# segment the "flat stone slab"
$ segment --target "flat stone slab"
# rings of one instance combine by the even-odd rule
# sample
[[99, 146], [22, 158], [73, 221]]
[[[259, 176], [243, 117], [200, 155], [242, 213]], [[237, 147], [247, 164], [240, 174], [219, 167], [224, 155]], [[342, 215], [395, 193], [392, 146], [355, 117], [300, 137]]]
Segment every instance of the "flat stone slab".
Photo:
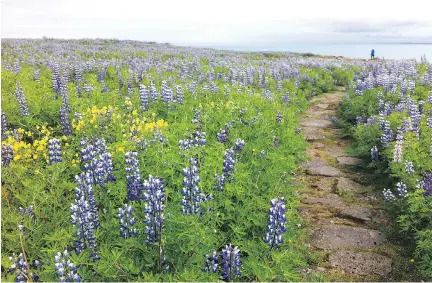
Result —
[[355, 165], [359, 165], [363, 163], [363, 160], [357, 158], [351, 157], [337, 157], [337, 161], [342, 165], [348, 165], [352, 166]]
[[325, 128], [330, 128], [334, 125], [333, 124], [331, 121], [327, 120], [307, 120], [309, 121], [300, 122], [300, 125], [304, 127]]
[[328, 146], [330, 147], [326, 147], [326, 150], [331, 157], [335, 158], [348, 155], [346, 153], [341, 147], [337, 146]]
[[324, 109], [324, 110], [328, 108], [329, 105], [327, 104], [318, 104], [314, 106], [319, 109]]
[[306, 171], [309, 175], [321, 176], [334, 177], [344, 176], [344, 173], [338, 169], [327, 165], [323, 166], [315, 167], [308, 167]]
[[303, 129], [303, 133], [307, 141], [313, 141], [323, 139], [325, 139], [325, 136], [322, 130], [317, 128], [306, 127]]
[[324, 148], [326, 146], [324, 144], [317, 142], [315, 142], [312, 144], [313, 148], [318, 149]]
[[382, 276], [388, 275], [392, 270], [392, 261], [389, 257], [369, 252], [342, 251], [343, 250], [332, 253], [329, 257], [329, 261], [330, 265], [334, 268], [341, 269], [348, 273], [359, 275], [369, 275], [374, 274]]
[[343, 225], [329, 225], [316, 229], [311, 236], [311, 244], [315, 247], [321, 249], [355, 248], [375, 248], [386, 241], [384, 235], [380, 231], [358, 227], [355, 227]]
[[350, 179], [344, 177], [340, 177], [337, 182], [336, 189], [336, 190], [338, 193], [347, 192], [357, 192], [362, 190], [363, 188], [364, 190], [364, 186], [355, 182]]
[[310, 197], [312, 198], [307, 198], [302, 200], [301, 202], [305, 204], [319, 204], [327, 206], [336, 207], [344, 207], [345, 205], [344, 203], [339, 200], [335, 199], [320, 197], [321, 198], [316, 198]]
[[338, 215], [339, 217], [362, 221], [371, 221], [373, 216], [374, 212], [372, 209], [360, 207], [356, 207], [358, 208], [346, 208], [339, 212]]
[[316, 187], [318, 191], [321, 191], [332, 192], [338, 180], [338, 178], [334, 177], [324, 177], [312, 184], [311, 185], [312, 187]]

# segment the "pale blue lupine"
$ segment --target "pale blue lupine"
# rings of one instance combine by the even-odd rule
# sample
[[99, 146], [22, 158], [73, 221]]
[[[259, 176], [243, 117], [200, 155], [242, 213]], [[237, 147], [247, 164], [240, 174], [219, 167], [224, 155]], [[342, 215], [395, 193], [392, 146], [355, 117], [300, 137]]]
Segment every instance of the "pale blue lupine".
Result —
[[392, 201], [396, 199], [395, 195], [394, 195], [390, 189], [384, 189], [383, 192], [384, 199], [388, 201]]
[[146, 86], [141, 84], [139, 89], [141, 104], [141, 108], [143, 111], [147, 111], [148, 110], [149, 102], [149, 93]]
[[407, 186], [403, 183], [402, 182], [398, 182], [396, 185], [396, 189], [399, 197], [406, 197], [404, 198], [408, 197], [408, 195]]
[[280, 244], [284, 242], [283, 233], [287, 231], [285, 226], [286, 220], [286, 200], [282, 197], [271, 200], [271, 207], [268, 213], [268, 217], [267, 224], [268, 224], [267, 231], [264, 241], [266, 243], [271, 247], [275, 247], [278, 248]]
[[219, 256], [216, 251], [214, 251], [209, 255], [207, 254], [203, 256], [206, 258], [206, 267], [202, 269], [205, 272], [211, 272], [215, 273], [219, 271]]
[[126, 164], [126, 169], [127, 177], [126, 175], [128, 194], [127, 192], [127, 196], [130, 201], [134, 201], [142, 199], [142, 194], [143, 186], [140, 174], [138, 158], [137, 152], [128, 152], [125, 154]]
[[60, 109], [60, 121], [62, 129], [64, 135], [67, 136], [71, 135], [71, 126], [68, 113], [68, 110], [62, 106]]
[[164, 223], [165, 219], [164, 215], [165, 205], [165, 189], [161, 178], [155, 178], [150, 174], [148, 180], [145, 180], [144, 185], [144, 196], [143, 198], [146, 202], [144, 210], [145, 216], [144, 222], [145, 226], [144, 235], [145, 233], [146, 237], [145, 243], [149, 244], [157, 242], [161, 242], [162, 233], [164, 229]]
[[182, 104], [183, 104], [184, 100], [184, 95], [182, 87], [180, 85], [176, 85], [176, 99], [177, 103]]
[[227, 281], [229, 281], [241, 275], [241, 270], [240, 251], [237, 246], [234, 247], [233, 248], [231, 244], [225, 246], [222, 250], [220, 264], [221, 274], [223, 279]]
[[243, 148], [245, 145], [245, 141], [239, 138], [238, 138], [235, 143], [235, 151], [240, 152], [241, 152]]
[[190, 167], [183, 168], [182, 173], [184, 177], [182, 182], [183, 186], [181, 192], [183, 196], [181, 204], [182, 206], [182, 213], [186, 215], [197, 214], [200, 212], [200, 205], [206, 198], [205, 194], [201, 193], [199, 186], [200, 180], [198, 167], [198, 163], [196, 158], [190, 158]]
[[76, 234], [77, 238], [74, 242], [75, 250], [77, 254], [81, 253], [87, 246], [92, 250], [92, 257], [96, 258], [97, 256], [95, 251], [96, 247], [96, 243], [95, 230], [100, 226], [97, 212], [97, 208], [95, 204], [95, 200], [93, 195], [92, 180], [89, 173], [82, 173], [74, 177], [77, 184], [75, 201], [71, 205], [70, 212], [71, 210], [71, 222], [76, 229]]
[[411, 175], [414, 174], [414, 163], [410, 161], [405, 161], [405, 171], [409, 174]]
[[56, 275], [59, 276], [59, 282], [81, 282], [81, 278], [77, 272], [77, 268], [73, 262], [69, 259], [69, 253], [66, 249], [63, 253], [57, 252], [57, 253], [54, 258], [54, 260]]
[[7, 138], [8, 135], [6, 133], [8, 129], [7, 128], [7, 124], [5, 115], [3, 111], [1, 111], [1, 136], [3, 140]]
[[60, 140], [56, 139], [57, 138], [53, 138], [48, 141], [48, 152], [49, 160], [50, 164], [54, 164], [57, 163], [62, 162], [62, 156], [61, 149]]
[[371, 159], [374, 163], [375, 162], [379, 160], [378, 149], [376, 146], [373, 146], [371, 150]]
[[14, 158], [14, 154], [12, 146], [10, 144], [6, 144], [1, 146], [1, 165], [5, 167], [9, 166], [9, 164], [13, 159]]
[[119, 220], [120, 228], [120, 234], [124, 239], [129, 238], [138, 234], [138, 233], [137, 229], [133, 227], [137, 222], [134, 216], [133, 215], [133, 207], [125, 203], [124, 208], [118, 208], [117, 219]]
[[8, 272], [12, 274], [15, 273], [16, 277], [15, 282], [30, 282], [29, 278], [31, 277], [33, 282], [37, 281], [38, 277], [37, 275], [30, 272], [30, 276], [29, 273], [30, 267], [27, 263], [22, 253], [20, 253], [17, 259], [15, 254], [13, 254], [9, 257], [9, 261], [11, 264], [8, 270]]
[[30, 114], [27, 104], [27, 103], [23, 90], [19, 81], [16, 84], [16, 90], [15, 95], [18, 101], [20, 110], [21, 116], [29, 116]]

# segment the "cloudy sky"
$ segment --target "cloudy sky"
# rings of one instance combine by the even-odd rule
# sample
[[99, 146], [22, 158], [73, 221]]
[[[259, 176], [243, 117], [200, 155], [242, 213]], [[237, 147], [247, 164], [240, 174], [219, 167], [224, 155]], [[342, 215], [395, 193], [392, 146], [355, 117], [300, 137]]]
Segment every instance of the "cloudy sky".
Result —
[[1, 0], [1, 38], [37, 38], [43, 36], [61, 38], [107, 38], [128, 39], [163, 42], [188, 45], [270, 45], [293, 43], [385, 43], [391, 42], [432, 43], [432, 17], [426, 0], [392, 1], [364, 0], [360, 1], [336, 0], [302, 0], [298, 1], [278, 0], [245, 1], [233, 0], [153, 0], [149, 1], [139, 0]]

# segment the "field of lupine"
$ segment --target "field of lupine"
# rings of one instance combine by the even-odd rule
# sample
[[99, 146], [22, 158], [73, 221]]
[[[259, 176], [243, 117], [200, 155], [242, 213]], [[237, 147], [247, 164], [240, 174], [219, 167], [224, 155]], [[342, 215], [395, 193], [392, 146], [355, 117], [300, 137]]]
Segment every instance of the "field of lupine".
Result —
[[386, 205], [395, 225], [396, 230], [393, 236], [411, 257], [411, 261], [418, 271], [427, 279], [432, 279], [432, 65], [424, 57], [420, 62], [390, 62], [371, 65], [356, 70], [353, 82], [349, 86], [346, 98], [341, 102], [339, 122], [354, 139], [353, 152], [365, 158], [371, 158], [370, 169], [381, 175], [380, 179], [385, 180], [384, 176], [389, 176], [388, 182], [382, 181], [383, 190], [382, 195], [386, 201]]
[[296, 121], [311, 96], [331, 89], [335, 83], [331, 71], [342, 67], [341, 62], [305, 59], [287, 54], [238, 53], [205, 49], [182, 48], [163, 44], [108, 40], [86, 40], [74, 41], [44, 39], [40, 40], [3, 40], [2, 45], [2, 279], [9, 281], [239, 281], [297, 281], [302, 279], [302, 269], [308, 268], [308, 251], [302, 239], [301, 221], [295, 208], [298, 200], [293, 174], [299, 162], [304, 160], [306, 144]]
[[431, 173], [431, 112], [432, 66], [427, 62], [380, 62], [348, 61], [297, 56], [287, 53], [246, 53], [179, 47], [163, 44], [110, 40], [2, 40], [2, 188], [2, 279], [9, 281], [275, 281], [323, 280], [318, 274], [306, 278], [302, 272], [315, 260], [305, 244], [301, 220], [296, 209], [298, 200], [295, 176], [299, 163], [305, 160], [306, 143], [297, 122], [299, 115], [308, 105], [308, 99], [317, 94], [331, 90], [335, 84], [346, 85], [348, 97], [341, 102], [339, 122], [356, 140], [354, 150], [368, 160], [373, 149], [371, 168], [391, 178], [385, 194], [399, 229], [401, 243], [414, 253], [416, 266], [428, 277], [431, 273], [432, 246]]

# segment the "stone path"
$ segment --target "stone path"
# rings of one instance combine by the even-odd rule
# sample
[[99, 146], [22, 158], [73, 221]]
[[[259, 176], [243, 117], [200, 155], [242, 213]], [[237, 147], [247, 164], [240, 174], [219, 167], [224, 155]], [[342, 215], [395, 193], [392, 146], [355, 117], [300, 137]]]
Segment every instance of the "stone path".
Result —
[[346, 151], [350, 141], [342, 139], [336, 126], [330, 117], [335, 116], [339, 101], [345, 94], [343, 87], [336, 91], [324, 94], [313, 99], [313, 104], [303, 116], [300, 122], [304, 136], [311, 145], [307, 151], [310, 160], [302, 165], [304, 172], [301, 178], [306, 187], [302, 193], [303, 198], [299, 211], [305, 220], [310, 234], [309, 245], [321, 255], [321, 261], [313, 266], [316, 271], [323, 272], [333, 281], [364, 281], [391, 280], [392, 262], [392, 248], [386, 239], [382, 229], [386, 224], [386, 216], [379, 208], [379, 203], [367, 184], [361, 184], [361, 179], [367, 179], [366, 173], [361, 167], [364, 162], [360, 159], [349, 157]]

